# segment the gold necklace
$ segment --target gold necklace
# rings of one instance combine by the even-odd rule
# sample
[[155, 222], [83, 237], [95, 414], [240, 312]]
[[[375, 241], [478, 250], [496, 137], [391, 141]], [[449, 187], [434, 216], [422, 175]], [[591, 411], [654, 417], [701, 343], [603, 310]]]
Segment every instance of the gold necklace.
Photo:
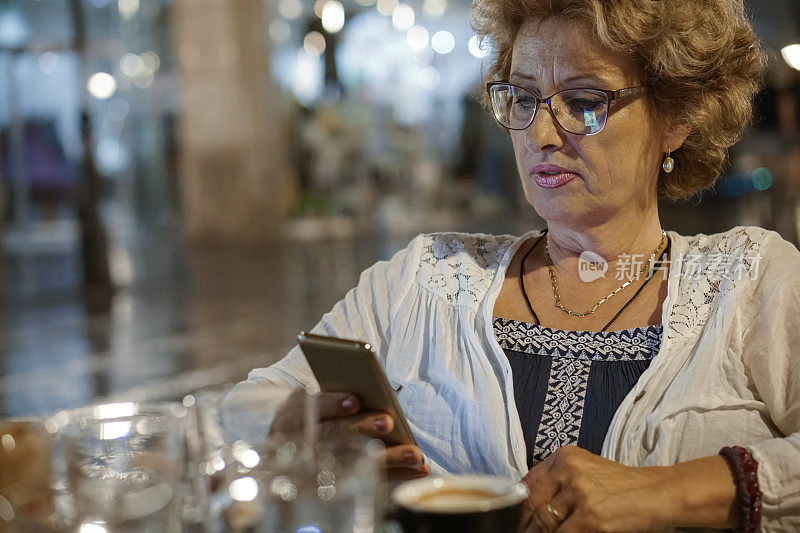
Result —
[[592, 308], [584, 312], [577, 312], [567, 309], [561, 302], [556, 282], [555, 267], [549, 253], [548, 241], [546, 239], [545, 250], [545, 258], [548, 269], [555, 301], [555, 306], [571, 316], [578, 317], [584, 317], [593, 314], [599, 306], [631, 284], [634, 280], [638, 280], [641, 275], [650, 270], [651, 266], [654, 262], [659, 251], [663, 245], [666, 239], [666, 232], [662, 230], [662, 237], [656, 249], [650, 254], [650, 258], [647, 263], [643, 266], [633, 279], [630, 279], [625, 282], [594, 304]]

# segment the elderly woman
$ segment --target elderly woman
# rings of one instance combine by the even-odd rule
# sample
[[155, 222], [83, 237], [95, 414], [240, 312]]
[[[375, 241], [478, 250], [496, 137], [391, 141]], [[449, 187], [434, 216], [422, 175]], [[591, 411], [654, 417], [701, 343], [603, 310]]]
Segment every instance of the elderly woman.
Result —
[[[478, 472], [525, 479], [532, 489], [528, 509], [531, 526], [548, 531], [634, 531], [681, 527], [800, 530], [800, 266], [800, 252], [776, 234], [756, 227], [739, 227], [718, 235], [684, 236], [661, 229], [656, 197], [685, 198], [711, 185], [721, 171], [726, 152], [745, 128], [765, 60], [739, 0], [481, 0], [475, 4], [474, 26], [492, 44], [493, 62], [487, 72], [487, 101], [498, 123], [509, 132], [526, 199], [548, 226], [519, 237], [457, 234], [420, 235], [390, 260], [367, 269], [354, 289], [325, 316], [313, 331], [372, 343], [397, 393], [420, 447], [400, 446], [387, 449], [389, 472], [400, 479], [436, 473]], [[321, 412], [325, 424], [345, 424], [378, 437], [392, 428], [390, 416], [358, 412], [358, 399], [345, 394], [323, 394]], [[246, 386], [310, 384], [314, 379], [298, 348], [270, 368], [254, 370]], [[276, 416], [272, 425], [286, 426], [294, 417], [290, 400]], [[422, 453], [426, 466], [416, 467]]]

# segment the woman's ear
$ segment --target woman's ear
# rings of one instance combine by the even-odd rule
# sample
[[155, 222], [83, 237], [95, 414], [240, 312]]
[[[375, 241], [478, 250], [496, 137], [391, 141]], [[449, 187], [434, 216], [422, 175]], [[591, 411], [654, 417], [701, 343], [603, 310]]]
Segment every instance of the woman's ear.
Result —
[[680, 122], [674, 122], [666, 127], [665, 131], [662, 137], [663, 139], [661, 150], [663, 152], [669, 152], [674, 151], [681, 147], [693, 129], [688, 123], [682, 121]]

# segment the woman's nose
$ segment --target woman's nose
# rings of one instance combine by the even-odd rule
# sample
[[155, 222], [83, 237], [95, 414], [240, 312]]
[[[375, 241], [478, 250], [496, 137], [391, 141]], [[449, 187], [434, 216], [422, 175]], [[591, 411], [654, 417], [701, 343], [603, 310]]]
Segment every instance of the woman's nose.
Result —
[[525, 144], [528, 149], [533, 152], [538, 152], [550, 149], [556, 149], [562, 146], [564, 141], [564, 132], [557, 123], [552, 109], [549, 104], [541, 101], [536, 112], [532, 123], [525, 131]]

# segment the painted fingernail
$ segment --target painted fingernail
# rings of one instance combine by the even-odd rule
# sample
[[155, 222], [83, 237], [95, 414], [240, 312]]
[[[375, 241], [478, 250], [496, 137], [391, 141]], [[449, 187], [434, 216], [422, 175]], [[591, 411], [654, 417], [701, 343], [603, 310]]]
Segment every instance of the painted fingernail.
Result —
[[354, 407], [355, 403], [353, 399], [348, 397], [343, 400], [341, 404], [343, 409], [347, 410], [351, 410]]
[[418, 460], [413, 452], [409, 451], [408, 451], [403, 454], [403, 459], [406, 464], [415, 464], [419, 461]]
[[380, 417], [376, 419], [375, 419], [373, 424], [374, 424], [375, 429], [379, 432], [385, 432], [387, 428], [387, 423], [385, 419], [386, 418]]

